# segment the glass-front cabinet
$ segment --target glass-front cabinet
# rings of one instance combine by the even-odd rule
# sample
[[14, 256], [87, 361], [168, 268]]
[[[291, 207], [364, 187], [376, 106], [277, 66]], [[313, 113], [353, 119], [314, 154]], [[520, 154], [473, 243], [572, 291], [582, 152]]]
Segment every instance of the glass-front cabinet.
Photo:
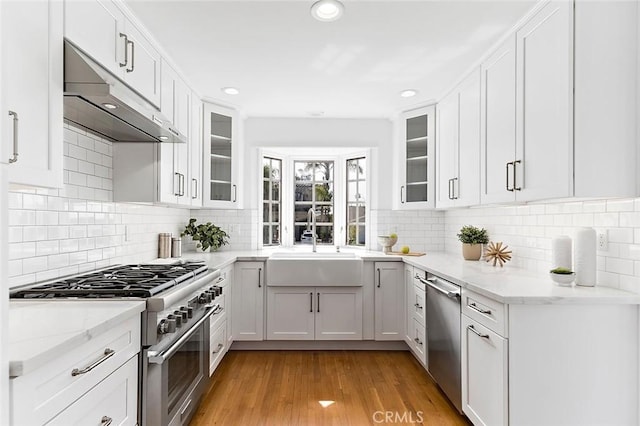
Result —
[[239, 208], [239, 169], [238, 159], [239, 146], [236, 114], [235, 110], [217, 105], [204, 103], [204, 153], [203, 164], [204, 168], [203, 179], [203, 203], [204, 207], [223, 208]]
[[397, 193], [394, 206], [401, 209], [433, 208], [435, 204], [435, 109], [434, 105], [406, 112], [402, 114], [399, 124], [400, 129], [399, 144], [401, 165], [399, 169]]

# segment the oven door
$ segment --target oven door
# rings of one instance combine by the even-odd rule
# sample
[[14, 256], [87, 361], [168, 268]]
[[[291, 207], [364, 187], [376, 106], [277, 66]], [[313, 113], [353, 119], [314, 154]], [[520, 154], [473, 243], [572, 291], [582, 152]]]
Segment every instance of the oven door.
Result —
[[146, 378], [143, 373], [143, 424], [164, 426], [169, 425], [186, 425], [189, 421], [197, 408], [200, 398], [206, 387], [208, 380], [208, 364], [209, 318], [217, 311], [218, 307], [212, 308], [185, 333], [166, 349], [156, 352], [152, 346], [146, 352], [147, 365]]

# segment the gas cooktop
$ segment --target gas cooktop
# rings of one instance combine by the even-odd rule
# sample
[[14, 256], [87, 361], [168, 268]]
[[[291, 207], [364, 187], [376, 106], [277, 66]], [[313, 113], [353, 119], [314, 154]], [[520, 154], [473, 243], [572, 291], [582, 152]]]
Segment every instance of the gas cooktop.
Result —
[[116, 265], [102, 270], [74, 276], [35, 285], [31, 287], [19, 289], [10, 293], [10, 298], [23, 299], [76, 298], [98, 298], [102, 299], [127, 297], [138, 298], [148, 298], [206, 271], [207, 267], [204, 263], [196, 262], [187, 262], [179, 265], [161, 265], [149, 264], [127, 265]]

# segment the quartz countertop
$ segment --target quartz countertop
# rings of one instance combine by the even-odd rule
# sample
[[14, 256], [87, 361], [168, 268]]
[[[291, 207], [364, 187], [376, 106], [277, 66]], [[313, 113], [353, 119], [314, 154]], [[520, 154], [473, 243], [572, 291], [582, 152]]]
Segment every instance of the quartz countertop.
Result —
[[[431, 252], [419, 257], [413, 256], [387, 255], [381, 252], [343, 249], [342, 252], [353, 251], [359, 257], [366, 261], [403, 261], [407, 264], [417, 267], [439, 276], [461, 286], [503, 303], [522, 304], [640, 304], [640, 295], [622, 290], [598, 285], [594, 287], [583, 287], [579, 286], [563, 287], [553, 283], [547, 274], [514, 267], [508, 263], [503, 267], [494, 267], [483, 261], [465, 261], [460, 254], [440, 252]], [[275, 251], [282, 252], [288, 249], [264, 249], [266, 250], [225, 251], [210, 253], [185, 252], [182, 259], [195, 259], [205, 261], [210, 267], [223, 268], [237, 261], [266, 261]]]
[[9, 305], [9, 373], [11, 377], [27, 374], [92, 338], [135, 315], [139, 315], [145, 308], [145, 301], [113, 301], [109, 300], [91, 301], [54, 301], [48, 300], [39, 302], [31, 301], [16, 301], [12, 300]]

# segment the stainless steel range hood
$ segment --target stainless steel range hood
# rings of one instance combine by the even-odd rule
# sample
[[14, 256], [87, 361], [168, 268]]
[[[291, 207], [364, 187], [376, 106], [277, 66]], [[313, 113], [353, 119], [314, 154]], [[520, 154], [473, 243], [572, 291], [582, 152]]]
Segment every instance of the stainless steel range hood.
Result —
[[64, 43], [64, 118], [92, 133], [115, 142], [157, 142], [184, 143], [187, 139], [164, 118], [156, 108], [99, 64], [67, 41]]

